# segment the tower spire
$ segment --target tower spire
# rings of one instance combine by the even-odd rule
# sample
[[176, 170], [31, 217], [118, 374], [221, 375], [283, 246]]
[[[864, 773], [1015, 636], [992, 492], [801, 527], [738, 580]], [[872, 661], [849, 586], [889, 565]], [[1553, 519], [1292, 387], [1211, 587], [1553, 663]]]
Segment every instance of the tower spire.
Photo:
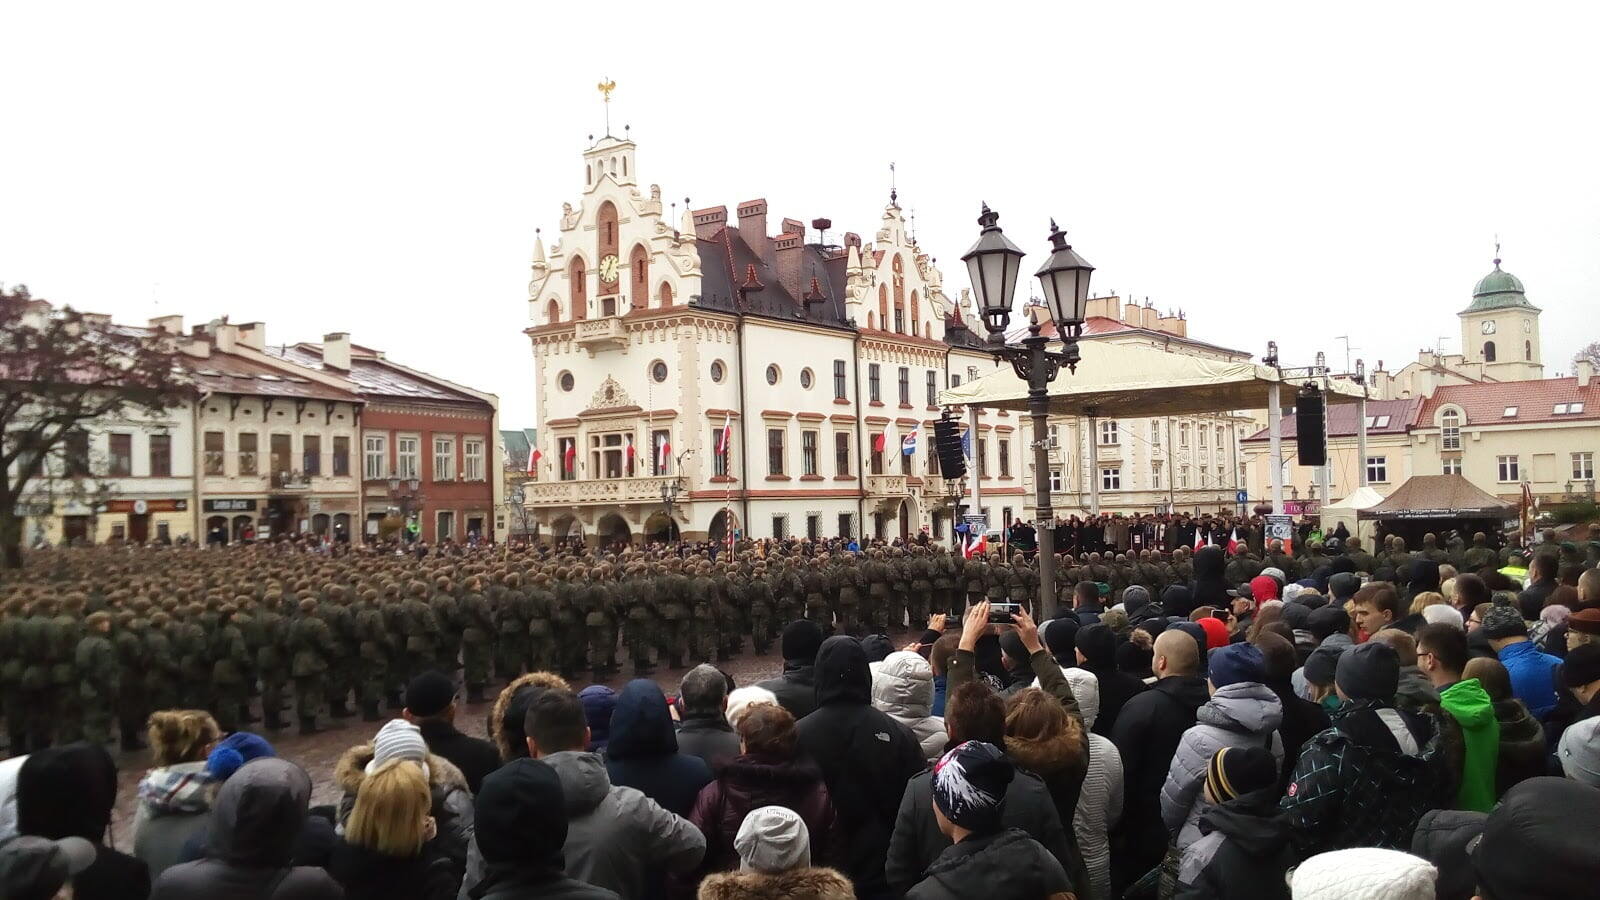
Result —
[[597, 85], [597, 89], [602, 93], [603, 99], [605, 118], [605, 135], [610, 138], [609, 121], [609, 102], [611, 93], [616, 87], [616, 82], [608, 77], [602, 77], [602, 79]]
[[891, 186], [890, 197], [892, 205], [897, 205], [897, 194], [895, 164], [892, 160], [889, 164], [889, 170], [891, 178]]

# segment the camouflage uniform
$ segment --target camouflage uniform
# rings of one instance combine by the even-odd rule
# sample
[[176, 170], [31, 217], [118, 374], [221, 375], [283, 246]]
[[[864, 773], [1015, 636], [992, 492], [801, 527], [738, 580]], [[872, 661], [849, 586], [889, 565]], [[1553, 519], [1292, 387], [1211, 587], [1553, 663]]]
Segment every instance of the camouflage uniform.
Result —
[[22, 643], [23, 622], [29, 609], [21, 596], [7, 598], [0, 620], [0, 714], [5, 717], [9, 740], [9, 752], [13, 757], [27, 754], [27, 723], [25, 697], [23, 689], [23, 674], [25, 667], [25, 653]]
[[1487, 536], [1481, 532], [1474, 535], [1472, 547], [1463, 554], [1464, 571], [1475, 573], [1486, 567], [1493, 566], [1497, 562], [1494, 552], [1487, 544]]
[[288, 625], [287, 648], [292, 655], [291, 674], [294, 680], [298, 715], [301, 735], [318, 732], [317, 719], [325, 703], [326, 675], [336, 651], [333, 637], [326, 623], [317, 616], [317, 602], [310, 597], [300, 602], [299, 615]]
[[436, 659], [433, 667], [446, 674], [452, 674], [459, 667], [464, 625], [464, 621], [459, 604], [451, 592], [451, 583], [448, 578], [442, 577], [437, 580], [429, 604], [432, 609], [437, 628], [436, 637]]
[[363, 721], [377, 721], [381, 718], [379, 708], [385, 696], [391, 656], [390, 638], [376, 591], [368, 590], [363, 593], [359, 608], [352, 619], [357, 643], [359, 702]]
[[57, 606], [56, 600], [46, 598], [35, 602], [31, 611], [19, 624], [18, 639], [25, 657], [21, 680], [21, 696], [30, 752], [51, 746], [57, 697], [52, 677], [55, 649], [51, 625]]
[[492, 652], [492, 641], [496, 631], [492, 613], [487, 600], [481, 591], [481, 582], [475, 577], [468, 580], [460, 608], [463, 627], [461, 637], [463, 671], [469, 702], [482, 702], [489, 675]]
[[148, 689], [149, 667], [144, 638], [149, 623], [133, 611], [118, 614], [112, 638], [122, 676], [116, 711], [122, 750], [133, 751], [141, 748], [140, 734], [151, 711]]
[[401, 609], [401, 630], [405, 643], [405, 665], [404, 678], [408, 680], [426, 671], [436, 668], [436, 660], [440, 657], [437, 642], [440, 629], [433, 609], [425, 599], [427, 592], [427, 586], [420, 582], [412, 582], [408, 589], [408, 595]]
[[261, 683], [261, 702], [265, 727], [272, 729], [281, 729], [286, 692], [290, 677], [289, 657], [284, 651], [287, 635], [287, 623], [280, 611], [283, 602], [281, 592], [275, 595], [270, 592], [255, 618], [255, 627], [261, 636], [256, 651], [256, 669]]
[[549, 586], [549, 576], [541, 571], [527, 588], [520, 587], [520, 581], [514, 583], [508, 594], [514, 607], [521, 610], [527, 624], [524, 640], [527, 651], [526, 658], [529, 671], [550, 671], [558, 666], [558, 653], [556, 639], [556, 617], [554, 596]]
[[210, 677], [216, 700], [213, 712], [219, 726], [225, 734], [239, 730], [240, 711], [248, 702], [248, 694], [244, 678], [250, 659], [248, 649], [242, 633], [232, 620], [236, 610], [231, 604], [220, 607], [217, 623], [208, 636], [206, 656], [210, 664]]
[[143, 644], [142, 655], [145, 661], [144, 680], [148, 707], [153, 711], [177, 708], [179, 704], [178, 686], [181, 675], [181, 668], [169, 636], [172, 623], [170, 615], [164, 611], [159, 610], [152, 613], [147, 627], [141, 636]]
[[766, 655], [775, 637], [773, 621], [773, 601], [771, 585], [767, 580], [765, 566], [758, 563], [755, 567], [750, 581], [745, 588], [745, 595], [749, 604], [749, 617], [754, 649], [757, 655]]
[[808, 570], [802, 577], [802, 582], [805, 593], [805, 618], [818, 625], [824, 634], [831, 633], [832, 620], [827, 600], [828, 590], [828, 578], [823, 569], [823, 561], [819, 559], [812, 559]]
[[520, 676], [529, 663], [530, 651], [530, 623], [528, 619], [527, 599], [521, 588], [521, 576], [513, 571], [504, 575], [499, 584], [492, 588], [490, 595], [494, 602], [496, 653], [496, 675], [508, 683]]
[[83, 594], [67, 596], [60, 612], [51, 619], [48, 626], [52, 648], [51, 663], [52, 698], [58, 705], [48, 713], [55, 719], [56, 738], [59, 743], [70, 743], [83, 737], [82, 706], [73, 700], [79, 697], [79, 676], [75, 668], [76, 652], [83, 635], [81, 617], [86, 599]]
[[688, 653], [688, 628], [689, 610], [685, 601], [689, 590], [689, 579], [682, 574], [679, 561], [674, 560], [666, 573], [660, 578], [657, 591], [657, 612], [659, 618], [657, 636], [658, 659], [664, 660], [673, 668], [681, 668]]
[[108, 636], [111, 619], [108, 613], [102, 611], [91, 614], [85, 621], [87, 631], [75, 647], [74, 659], [79, 681], [78, 697], [79, 715], [83, 738], [90, 743], [102, 747], [112, 739], [120, 685], [121, 671], [115, 647]]

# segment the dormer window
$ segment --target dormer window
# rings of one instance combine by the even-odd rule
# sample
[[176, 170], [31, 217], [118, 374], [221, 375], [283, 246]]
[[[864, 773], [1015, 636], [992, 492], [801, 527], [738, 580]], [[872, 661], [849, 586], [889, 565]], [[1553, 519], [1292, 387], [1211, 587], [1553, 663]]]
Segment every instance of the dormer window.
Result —
[[1582, 413], [1584, 409], [1584, 402], [1577, 402], [1575, 403], [1567, 403], [1555, 404], [1553, 408], [1553, 415], [1569, 415]]
[[1514, 405], [1504, 407], [1503, 416], [1505, 418], [1510, 418], [1515, 417], [1518, 413], [1519, 407]]

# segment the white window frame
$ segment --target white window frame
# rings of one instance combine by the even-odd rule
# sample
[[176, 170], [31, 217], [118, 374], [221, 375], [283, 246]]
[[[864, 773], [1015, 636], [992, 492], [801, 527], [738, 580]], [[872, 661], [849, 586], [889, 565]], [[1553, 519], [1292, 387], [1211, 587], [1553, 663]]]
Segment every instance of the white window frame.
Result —
[[1499, 483], [1520, 483], [1520, 459], [1518, 455], [1502, 455], [1497, 457], [1497, 474]]
[[1162, 438], [1160, 422], [1153, 419], [1149, 424], [1149, 444], [1152, 449], [1159, 449], [1161, 446]]
[[1368, 456], [1365, 460], [1368, 484], [1388, 484], [1387, 456]]
[[365, 480], [383, 480], [389, 476], [388, 453], [388, 434], [366, 434], [363, 438], [363, 476]]
[[435, 435], [432, 442], [433, 462], [433, 482], [450, 482], [456, 480], [455, 458], [456, 439], [454, 435], [443, 436]]
[[1457, 410], [1452, 409], [1446, 411], [1441, 417], [1441, 449], [1448, 451], [1461, 450], [1461, 435], [1460, 431], [1461, 417]]
[[1442, 460], [1441, 474], [1452, 475], [1450, 474], [1458, 475], [1462, 474], [1462, 459], [1459, 457], [1447, 457]]
[[1593, 453], [1589, 451], [1571, 453], [1573, 480], [1578, 481], [1586, 481], [1594, 479]]
[[1099, 473], [1100, 481], [1100, 490], [1105, 491], [1121, 491], [1121, 466], [1100, 467]]
[[396, 437], [396, 460], [395, 477], [401, 480], [420, 480], [420, 435], [414, 434], [403, 434]]
[[1190, 470], [1188, 466], [1179, 466], [1179, 479], [1178, 488], [1186, 490], [1190, 488]]
[[1156, 490], [1162, 489], [1162, 468], [1159, 464], [1152, 467], [1150, 471], [1150, 485], [1151, 489]]
[[462, 445], [463, 451], [463, 481], [485, 481], [485, 443], [483, 439], [478, 437], [468, 437], [463, 439]]
[[1060, 493], [1063, 489], [1063, 474], [1061, 469], [1051, 469], [1049, 472], [1049, 490], [1053, 493]]
[[1118, 421], [1114, 419], [1098, 421], [1099, 446], [1117, 446], [1120, 442], [1120, 434]]

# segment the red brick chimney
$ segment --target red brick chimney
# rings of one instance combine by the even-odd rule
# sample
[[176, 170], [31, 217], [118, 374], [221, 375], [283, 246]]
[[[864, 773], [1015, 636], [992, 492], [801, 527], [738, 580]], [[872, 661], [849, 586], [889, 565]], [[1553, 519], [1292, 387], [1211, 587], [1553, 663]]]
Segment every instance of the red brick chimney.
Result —
[[[803, 276], [802, 268], [804, 237], [804, 228], [800, 223], [787, 218], [783, 223], [785, 231], [773, 240], [775, 268], [779, 283], [788, 294], [797, 301], [801, 300]], [[791, 231], [790, 225], [798, 226]]]
[[727, 206], [718, 207], [696, 210], [692, 213], [693, 217], [696, 239], [706, 240], [712, 237], [725, 226], [727, 219]]
[[758, 257], [769, 266], [774, 265], [773, 249], [767, 231], [767, 203], [763, 198], [739, 203], [737, 209], [739, 232], [744, 241]]

